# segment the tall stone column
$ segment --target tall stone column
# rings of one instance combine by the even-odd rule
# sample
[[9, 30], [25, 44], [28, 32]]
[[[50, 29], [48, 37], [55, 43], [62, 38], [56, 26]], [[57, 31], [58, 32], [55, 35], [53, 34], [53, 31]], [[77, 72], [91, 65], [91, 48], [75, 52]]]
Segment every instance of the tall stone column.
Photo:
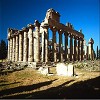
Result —
[[10, 60], [10, 39], [8, 39], [8, 60]]
[[91, 38], [90, 37], [88, 44], [89, 44], [88, 49], [89, 56], [88, 59], [91, 60], [89, 59], [93, 60], [94, 59], [93, 56], [93, 52], [94, 54], [93, 48], [94, 40]]
[[80, 59], [80, 38], [78, 38], [78, 62]]
[[71, 33], [70, 35], [70, 61], [72, 61], [73, 51], [73, 41]]
[[62, 62], [63, 62], [63, 50], [62, 39], [62, 35], [63, 31], [61, 29], [58, 31], [59, 35], [59, 61]]
[[66, 33], [68, 32], [64, 33], [65, 37], [65, 61], [69, 60], [68, 59], [68, 33]]
[[13, 42], [12, 44], [13, 40], [12, 42], [12, 36], [10, 39], [10, 59], [12, 62], [12, 48]]
[[28, 40], [28, 28], [24, 28], [22, 29], [24, 33], [24, 43], [23, 56], [23, 61], [26, 62], [28, 61], [28, 51], [27, 53], [28, 49], [28, 42], [27, 44]]
[[45, 62], [45, 34], [44, 36], [45, 32], [42, 32], [42, 56], [41, 61], [44, 62]]
[[35, 62], [39, 62], [40, 60], [40, 32], [39, 34], [40, 30], [40, 24], [36, 19], [34, 24], [35, 26], [34, 39], [34, 60]]
[[10, 60], [10, 37], [11, 33], [10, 32], [10, 28], [8, 28], [8, 60]]
[[23, 47], [22, 34], [22, 30], [18, 31], [19, 33], [19, 61], [22, 61], [23, 59]]
[[81, 41], [81, 62], [83, 59], [83, 38]]
[[[45, 50], [42, 49], [43, 51], [42, 51], [43, 53], [42, 53], [42, 59], [44, 59], [43, 57], [45, 57], [45, 62], [48, 62], [48, 37], [50, 36], [48, 35], [49, 33], [48, 32], [49, 25], [47, 24], [45, 24], [41, 26], [43, 28], [44, 31], [42, 35], [43, 37], [42, 37], [42, 48], [45, 48]], [[44, 55], [46, 55], [44, 56]], [[44, 43], [44, 44], [43, 43]], [[45, 53], [45, 54], [44, 54]]]
[[52, 40], [53, 40], [52, 43], [53, 54], [54, 62], [58, 62], [57, 61], [56, 48], [56, 31], [57, 31], [56, 27], [52, 27], [51, 29], [53, 34], [52, 37], [53, 35]]
[[17, 31], [16, 38], [16, 46], [15, 53], [16, 51], [15, 56], [15, 61], [18, 61], [19, 59], [19, 38], [18, 33]]
[[75, 35], [74, 37], [74, 61], [76, 61], [76, 56], [77, 52], [76, 51], [77, 41]]
[[13, 35], [13, 39], [12, 37], [13, 43], [13, 51], [12, 54], [13, 52], [12, 57], [12, 61], [15, 61], [15, 45], [16, 43], [14, 33]]
[[29, 44], [29, 51], [28, 55], [29, 53], [28, 57], [28, 61], [31, 62], [32, 62], [34, 58], [33, 55], [34, 57], [33, 52], [33, 30], [34, 26], [31, 24], [28, 25], [29, 31], [28, 32]]

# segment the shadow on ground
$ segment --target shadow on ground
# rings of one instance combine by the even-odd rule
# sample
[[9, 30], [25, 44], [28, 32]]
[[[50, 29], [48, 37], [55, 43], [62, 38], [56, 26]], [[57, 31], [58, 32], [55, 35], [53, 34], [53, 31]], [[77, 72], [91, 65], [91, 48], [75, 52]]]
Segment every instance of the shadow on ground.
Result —
[[[52, 99], [52, 98], [56, 99], [58, 98], [61, 99], [85, 99], [85, 98], [89, 99], [96, 98], [100, 98], [100, 76], [98, 77], [96, 77], [96, 78], [85, 81], [78, 82], [71, 85], [72, 86], [68, 86], [66, 85], [73, 81], [75, 80], [73, 80], [69, 81], [62, 84], [56, 87], [49, 88], [49, 89], [37, 92], [29, 93], [25, 94], [21, 94], [12, 96], [7, 96], [4, 98], [28, 98], [43, 99], [49, 99], [47, 98]], [[19, 92], [25, 91], [29, 91], [33, 89], [35, 89], [41, 87], [45, 85], [48, 85], [52, 83], [54, 81], [48, 81], [50, 82], [45, 82], [37, 84], [35, 84], [28, 86], [24, 86], [15, 88], [2, 91], [1, 92], [0, 94], [4, 95], [4, 94], [8, 95], [7, 94]]]
[[[21, 82], [14, 82], [14, 83], [2, 84], [0, 84], [0, 86], [4, 86], [9, 85], [20, 83]], [[5, 81], [4, 80], [4, 82], [5, 82]]]

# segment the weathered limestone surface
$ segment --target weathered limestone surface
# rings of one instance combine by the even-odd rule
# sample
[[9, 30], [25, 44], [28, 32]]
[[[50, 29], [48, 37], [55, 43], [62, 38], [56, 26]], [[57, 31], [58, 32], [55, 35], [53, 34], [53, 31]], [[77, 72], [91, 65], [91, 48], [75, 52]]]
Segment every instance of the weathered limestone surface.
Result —
[[68, 33], [63, 34], [65, 35], [65, 61], [69, 60], [68, 59]]
[[62, 40], [62, 30], [60, 30], [58, 31], [59, 35], [59, 61], [62, 62], [63, 62], [63, 52], [62, 47], [63, 49]]
[[[45, 62], [48, 62], [48, 36], [49, 36], [48, 29], [49, 28], [49, 25], [48, 24], [44, 24], [42, 27], [43, 27], [44, 31], [42, 36], [43, 36], [42, 39], [44, 40], [42, 42], [44, 42], [44, 44], [42, 43], [42, 46], [44, 46], [45, 49], [45, 52], [43, 51], [44, 53], [41, 55], [44, 56], [44, 53], [45, 53]], [[44, 50], [44, 49], [43, 49]]]
[[12, 62], [12, 38], [10, 38], [10, 59]]
[[[68, 60], [73, 61], [79, 60], [79, 61], [84, 59], [84, 49], [83, 46], [84, 36], [81, 29], [80, 31], [75, 30], [72, 24], [68, 22], [67, 26], [61, 23], [60, 22], [60, 14], [54, 10], [53, 9], [49, 9], [46, 14], [46, 16], [42, 23], [40, 24], [36, 19], [33, 26], [33, 24], [28, 24], [27, 27], [22, 29], [23, 30], [18, 30], [9, 28], [8, 31], [8, 59], [12, 61], [28, 62], [32, 63], [33, 62], [37, 63], [44, 62], [49, 63], [47, 62], [63, 62], [63, 61], [67, 62]], [[89, 42], [89, 47], [87, 47], [87, 53], [85, 53], [85, 54], [87, 57], [88, 60], [90, 58], [92, 61], [94, 57], [93, 43], [94, 43], [93, 39], [90, 39]], [[52, 32], [52, 41], [50, 41], [49, 35], [50, 29]], [[59, 34], [59, 38], [57, 40], [57, 38]], [[64, 41], [65, 43], [62, 42]], [[78, 44], [77, 42], [78, 40]], [[59, 61], [58, 60], [59, 58]]]
[[33, 52], [33, 30], [32, 32], [33, 28], [33, 25], [31, 24], [28, 25], [29, 31], [28, 32], [29, 44], [29, 52], [28, 61], [31, 62], [33, 61], [33, 55], [34, 57]]
[[45, 60], [45, 38], [44, 40], [45, 36], [45, 32], [42, 32], [42, 54], [41, 61], [44, 62]]
[[23, 59], [23, 45], [22, 36], [21, 32], [22, 34], [22, 31], [19, 31], [19, 61], [22, 61]]
[[57, 75], [70, 76], [74, 76], [74, 68], [72, 64], [67, 65], [63, 63], [59, 63], [56, 65], [56, 69]]
[[27, 53], [28, 49], [28, 44], [27, 46], [28, 38], [28, 32], [27, 34], [28, 30], [27, 28], [23, 28], [24, 34], [24, 43], [23, 56], [23, 60], [24, 62], [28, 61], [28, 51]]
[[53, 33], [53, 38], [52, 45], [53, 43], [52, 47], [53, 51], [53, 55], [54, 59], [53, 58], [54, 62], [57, 62], [57, 58], [56, 51], [56, 31], [57, 31], [56, 27], [54, 27], [51, 29]]
[[10, 60], [10, 40], [8, 38], [8, 60]]
[[63, 63], [59, 63], [56, 65], [56, 69], [57, 75], [62, 75], [67, 76], [67, 66]]
[[19, 59], [18, 60], [19, 56], [19, 38], [17, 34], [16, 36], [16, 46], [15, 57], [15, 61], [18, 61]]
[[69, 64], [67, 68], [67, 76], [74, 76], [74, 68], [72, 64]]
[[34, 39], [34, 60], [35, 62], [39, 62], [40, 60], [40, 35], [39, 37], [40, 32], [39, 34], [40, 29], [39, 26], [40, 28], [40, 23], [36, 20], [34, 24], [35, 26]]
[[13, 52], [12, 57], [12, 61], [15, 61], [15, 44], [16, 46], [15, 36], [13, 36]]

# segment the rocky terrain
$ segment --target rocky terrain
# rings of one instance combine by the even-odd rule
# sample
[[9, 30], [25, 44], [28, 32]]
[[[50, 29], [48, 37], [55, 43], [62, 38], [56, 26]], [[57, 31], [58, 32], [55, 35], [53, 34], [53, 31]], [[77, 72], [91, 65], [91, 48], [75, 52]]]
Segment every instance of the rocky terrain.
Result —
[[[21, 98], [32, 98], [37, 99], [35, 98], [42, 99], [47, 99], [51, 98], [62, 99], [68, 99], [72, 98], [77, 99], [82, 99], [86, 98], [89, 99], [96, 98], [100, 98], [100, 71], [99, 66], [100, 62], [99, 60], [97, 61], [93, 61], [77, 62], [73, 63], [73, 64], [75, 68], [75, 72], [76, 76], [71, 77], [65, 76], [60, 76], [56, 75], [56, 69], [55, 67], [51, 67], [50, 69], [50, 73], [53, 73], [53, 75], [43, 75], [38, 72], [38, 70], [35, 70], [26, 66], [26, 64], [19, 65], [12, 66], [14, 65], [10, 62], [7, 66], [6, 62], [0, 64], [1, 72], [7, 73], [5, 74], [1, 74], [0, 77], [0, 98], [14, 98], [12, 99]], [[18, 69], [14, 67], [17, 66], [18, 68]], [[10, 69], [9, 67], [10, 65]]]

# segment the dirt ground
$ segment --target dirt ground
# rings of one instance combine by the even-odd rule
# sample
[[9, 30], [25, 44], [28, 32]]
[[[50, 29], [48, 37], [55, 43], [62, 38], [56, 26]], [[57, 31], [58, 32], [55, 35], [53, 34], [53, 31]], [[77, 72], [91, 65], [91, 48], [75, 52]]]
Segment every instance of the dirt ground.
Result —
[[54, 75], [50, 75], [50, 76], [41, 74], [37, 71], [31, 68], [27, 68], [23, 70], [13, 72], [6, 75], [1, 75], [0, 78], [0, 98], [14, 98], [12, 99], [21, 98], [25, 98], [46, 99], [44, 98], [50, 99], [54, 98], [62, 99], [66, 99], [75, 98], [73, 99], [82, 98], [80, 99], [89, 98], [87, 99], [96, 98], [100, 98], [100, 72], [91, 72], [83, 70], [76, 68], [75, 67], [75, 72], [76, 76], [71, 77], [63, 76], [57, 76], [55, 72], [55, 67], [54, 67], [50, 69], [51, 73], [54, 73]]

